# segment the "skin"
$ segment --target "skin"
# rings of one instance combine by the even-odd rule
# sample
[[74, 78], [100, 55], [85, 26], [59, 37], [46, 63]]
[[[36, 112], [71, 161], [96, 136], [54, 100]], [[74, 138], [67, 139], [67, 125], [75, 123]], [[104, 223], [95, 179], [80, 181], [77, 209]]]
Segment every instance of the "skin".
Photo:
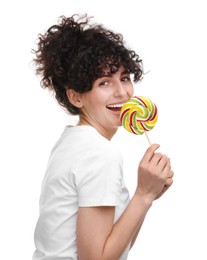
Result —
[[118, 128], [121, 124], [120, 119], [120, 111], [114, 111], [106, 107], [112, 105], [120, 105], [126, 102], [132, 96], [134, 91], [132, 81], [131, 83], [129, 72], [128, 74], [122, 66], [115, 74], [108, 74], [107, 71], [105, 72], [106, 76], [98, 79], [94, 82], [92, 90], [83, 94], [77, 93], [74, 90], [70, 89], [66, 92], [71, 103], [80, 108], [80, 120], [79, 125], [90, 125], [97, 129], [98, 132], [106, 138], [110, 140], [116, 132]]
[[[170, 160], [167, 156], [155, 151], [159, 148], [159, 144], [152, 144], [146, 151], [142, 159], [139, 164], [137, 174], [137, 187], [134, 194], [131, 199], [129, 204], [117, 222], [113, 225], [115, 207], [82, 207], [78, 209], [77, 226], [77, 243], [79, 260], [118, 260], [128, 245], [132, 246], [134, 243], [147, 213], [154, 201], [163, 195], [173, 183], [173, 177], [174, 173], [171, 169]], [[108, 105], [121, 104], [127, 101], [133, 94], [133, 86], [129, 74], [125, 72], [123, 66], [114, 74], [97, 79], [94, 83], [91, 91], [83, 94], [77, 93], [72, 89], [67, 90], [68, 97], [71, 103], [80, 108], [80, 125], [90, 125], [97, 129], [98, 132], [106, 138], [110, 140], [116, 132], [120, 125], [119, 111], [113, 111], [108, 108]]]

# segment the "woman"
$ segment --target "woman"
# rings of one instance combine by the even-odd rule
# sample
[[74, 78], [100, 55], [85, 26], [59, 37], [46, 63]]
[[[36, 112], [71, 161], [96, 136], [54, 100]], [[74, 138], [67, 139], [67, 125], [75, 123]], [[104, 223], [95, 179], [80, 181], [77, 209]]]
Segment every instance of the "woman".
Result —
[[137, 54], [125, 47], [122, 36], [106, 29], [101, 25], [93, 25], [87, 16], [74, 15], [68, 18], [62, 16], [57, 24], [49, 28], [45, 34], [39, 35], [39, 39], [35, 58], [36, 70], [42, 77], [41, 86], [54, 91], [57, 100], [71, 115], [79, 115], [79, 123], [75, 126], [67, 126], [51, 152], [45, 176], [43, 181], [40, 202], [40, 214], [35, 231], [35, 243], [36, 249], [33, 256], [33, 260], [61, 260], [77, 259], [82, 260], [127, 259], [129, 249], [132, 247], [146, 215], [154, 200], [163, 195], [173, 182], [173, 174], [168, 157], [157, 152], [159, 145], [153, 144], [146, 151], [138, 167], [137, 189], [131, 199], [123, 180], [123, 168], [121, 155], [113, 146], [110, 141], [121, 124], [119, 116], [121, 107], [133, 94], [133, 86], [131, 77], [135, 83], [142, 78], [142, 63]]

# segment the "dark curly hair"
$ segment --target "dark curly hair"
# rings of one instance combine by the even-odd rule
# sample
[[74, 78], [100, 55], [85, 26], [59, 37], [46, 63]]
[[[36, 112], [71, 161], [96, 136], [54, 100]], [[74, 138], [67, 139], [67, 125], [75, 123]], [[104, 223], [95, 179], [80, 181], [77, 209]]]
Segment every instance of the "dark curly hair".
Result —
[[95, 80], [103, 76], [103, 70], [107, 68], [111, 73], [115, 73], [122, 65], [130, 74], [134, 76], [133, 81], [136, 82], [140, 80], [142, 76], [142, 62], [137, 54], [132, 50], [127, 49], [124, 45], [122, 34], [118, 34], [106, 29], [101, 25], [93, 25], [89, 23], [90, 19], [87, 15], [82, 16], [74, 15], [70, 17], [61, 16], [57, 25], [53, 25], [47, 30], [45, 34], [39, 34], [37, 46], [37, 50], [32, 49], [35, 55], [34, 62], [36, 66], [36, 73], [42, 76], [41, 81], [41, 86], [44, 88], [48, 88], [55, 92], [55, 96], [59, 104], [68, 110], [71, 114], [75, 115], [79, 114], [79, 109], [71, 104], [67, 97], [66, 91], [69, 87], [79, 93], [82, 93], [90, 91]]

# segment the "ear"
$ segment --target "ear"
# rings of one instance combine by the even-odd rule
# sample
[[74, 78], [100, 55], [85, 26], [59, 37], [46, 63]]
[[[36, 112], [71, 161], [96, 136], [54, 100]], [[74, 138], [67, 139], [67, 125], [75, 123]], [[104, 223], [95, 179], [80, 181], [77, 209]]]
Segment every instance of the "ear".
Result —
[[78, 108], [82, 108], [83, 106], [82, 100], [81, 96], [82, 97], [81, 93], [79, 93], [72, 89], [67, 89], [66, 92], [68, 99], [72, 105], [73, 105]]

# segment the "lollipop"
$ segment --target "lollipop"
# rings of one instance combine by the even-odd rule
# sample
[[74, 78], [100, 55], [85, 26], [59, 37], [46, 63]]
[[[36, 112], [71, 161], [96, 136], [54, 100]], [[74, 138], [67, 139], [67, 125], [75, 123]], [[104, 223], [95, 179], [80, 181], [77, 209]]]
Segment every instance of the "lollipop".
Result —
[[138, 135], [145, 133], [148, 140], [150, 144], [150, 142], [146, 132], [152, 130], [156, 123], [158, 119], [157, 108], [155, 104], [149, 99], [145, 97], [141, 96], [135, 96], [131, 98], [122, 106], [120, 113], [120, 117], [122, 124], [125, 129], [131, 133]]

